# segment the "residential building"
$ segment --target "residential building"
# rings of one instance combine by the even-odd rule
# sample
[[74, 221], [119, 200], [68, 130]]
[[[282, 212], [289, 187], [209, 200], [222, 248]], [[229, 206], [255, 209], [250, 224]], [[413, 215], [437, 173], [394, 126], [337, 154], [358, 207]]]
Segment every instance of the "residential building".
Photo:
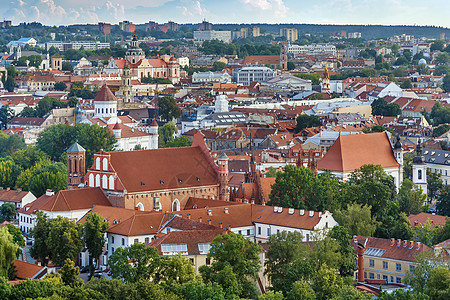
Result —
[[331, 54], [336, 57], [336, 47], [335, 45], [327, 44], [312, 44], [310, 45], [289, 45], [287, 48], [287, 53], [295, 55], [303, 54], [310, 55], [314, 55]]
[[192, 83], [205, 83], [216, 82], [227, 83], [231, 83], [232, 77], [228, 73], [224, 72], [213, 72], [209, 71], [211, 72], [195, 72], [192, 76]]
[[4, 204], [5, 203], [13, 203], [17, 210], [34, 201], [36, 198], [31, 192], [27, 191], [22, 191], [22, 189], [12, 190], [10, 188], [6, 188], [0, 187], [0, 206]]
[[108, 43], [97, 41], [50, 41], [45, 43], [45, 49], [48, 51], [52, 46], [60, 51], [65, 51], [71, 49], [78, 50], [82, 48], [85, 50], [97, 50], [105, 48], [110, 48], [110, 43]]
[[10, 41], [6, 46], [11, 49], [12, 48], [24, 47], [24, 46], [28, 45], [34, 47], [37, 45], [37, 40], [32, 37], [28, 37], [26, 38], [21, 38], [18, 40], [14, 41]]
[[293, 42], [297, 41], [298, 37], [298, 30], [294, 28], [281, 28], [280, 31], [280, 36], [285, 37], [287, 41], [292, 42]]
[[362, 283], [366, 280], [382, 280], [386, 283], [393, 283], [400, 284], [404, 283], [404, 278], [408, 275], [412, 273], [417, 265], [416, 257], [422, 253], [427, 252], [432, 252], [431, 248], [419, 242], [401, 240], [376, 238], [372, 237], [356, 236], [351, 243], [358, 255], [358, 270], [355, 274], [355, 278]]
[[440, 175], [441, 179], [445, 185], [450, 184], [450, 151], [435, 149], [424, 148], [423, 151], [424, 162], [429, 170], [434, 173], [438, 173]]

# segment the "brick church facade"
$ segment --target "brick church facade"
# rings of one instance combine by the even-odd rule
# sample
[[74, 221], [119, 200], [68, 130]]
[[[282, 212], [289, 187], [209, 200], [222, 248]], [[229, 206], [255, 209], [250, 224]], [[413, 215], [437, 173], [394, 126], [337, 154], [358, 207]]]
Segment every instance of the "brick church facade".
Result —
[[101, 187], [108, 197], [113, 206], [146, 211], [177, 211], [183, 208], [190, 197], [217, 199], [229, 201], [228, 182], [228, 157], [224, 155], [219, 156], [217, 165], [206, 145], [204, 136], [201, 132], [194, 136], [192, 147], [171, 148], [148, 150], [108, 152], [100, 151], [94, 155], [94, 163], [86, 172], [84, 179], [84, 185], [91, 187]]

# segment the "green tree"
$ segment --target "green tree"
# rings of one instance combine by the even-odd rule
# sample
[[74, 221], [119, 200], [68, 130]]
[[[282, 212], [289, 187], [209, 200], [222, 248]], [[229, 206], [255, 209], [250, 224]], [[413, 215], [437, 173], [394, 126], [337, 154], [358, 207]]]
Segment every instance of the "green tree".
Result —
[[202, 266], [199, 271], [206, 283], [211, 282], [218, 282], [226, 290], [231, 287], [222, 284], [227, 283], [220, 279], [224, 272], [229, 273], [225, 278], [231, 278], [231, 280], [238, 283], [240, 292], [239, 296], [255, 298], [256, 290], [253, 281], [256, 279], [258, 270], [260, 269], [259, 254], [263, 249], [259, 246], [241, 235], [231, 233], [217, 236], [211, 244], [211, 248], [208, 257], [213, 259], [211, 266]]
[[436, 300], [445, 300], [450, 298], [450, 271], [448, 267], [439, 267], [431, 270], [429, 276], [428, 280], [425, 286], [425, 294], [429, 295], [431, 299]]
[[34, 239], [34, 242], [30, 249], [30, 253], [33, 258], [39, 261], [44, 265], [47, 265], [50, 256], [50, 252], [49, 248], [47, 244], [47, 239], [49, 235], [50, 228], [49, 227], [50, 222], [47, 216], [43, 212], [39, 211], [36, 214], [36, 223], [35, 227], [31, 231], [31, 235]]
[[73, 67], [71, 63], [69, 62], [63, 62], [62, 65], [62, 71], [66, 71], [73, 72]]
[[50, 189], [56, 193], [57, 192], [66, 188], [67, 186], [67, 173], [66, 166], [62, 163], [56, 163], [49, 165], [35, 171], [31, 177], [28, 186], [30, 191], [37, 197], [39, 197], [45, 193], [47, 189]]
[[65, 285], [72, 287], [79, 287], [83, 285], [83, 280], [80, 278], [78, 278], [79, 273], [79, 268], [75, 267], [75, 263], [70, 259], [69, 258], [65, 259], [64, 264], [59, 271], [62, 280]]
[[6, 202], [2, 204], [0, 208], [1, 213], [4, 218], [9, 221], [16, 216], [17, 212], [16, 207], [13, 203], [7, 202]]
[[272, 178], [276, 177], [277, 171], [278, 170], [273, 167], [269, 167], [265, 173], [265, 177], [268, 178]]
[[315, 93], [311, 95], [307, 98], [310, 100], [324, 100], [324, 97], [322, 93]]
[[371, 206], [358, 204], [359, 203], [351, 203], [353, 204], [348, 204], [346, 209], [335, 211], [334, 217], [338, 223], [348, 229], [350, 235], [372, 236], [376, 229], [379, 224], [380, 223], [376, 221], [376, 217], [372, 217], [371, 212]]
[[409, 79], [407, 79], [399, 86], [403, 89], [411, 89], [413, 87], [412, 84], [411, 80]]
[[166, 143], [170, 142], [174, 140], [174, 136], [178, 131], [177, 127], [176, 127], [175, 123], [171, 122], [168, 122], [158, 129], [159, 137], [159, 141], [160, 147], [164, 147]]
[[68, 98], [68, 102], [67, 102], [70, 108], [71, 107], [76, 107], [79, 102], [77, 97], [73, 96], [72, 96]]
[[98, 266], [98, 262], [99, 258], [103, 251], [104, 246], [106, 242], [105, 235], [106, 232], [109, 228], [109, 223], [102, 221], [105, 219], [96, 213], [89, 212], [86, 216], [86, 221], [83, 226], [82, 235], [83, 241], [88, 249], [90, 254], [95, 260], [96, 266]]
[[[25, 246], [25, 242], [24, 237], [20, 229], [11, 224], [6, 224], [8, 231], [12, 236], [13, 238], [13, 242], [17, 245], [21, 247], [23, 247]], [[21, 250], [19, 249], [18, 249], [19, 251]]]
[[296, 66], [295, 67], [295, 63], [291, 62], [287, 62], [287, 68], [289, 71], [294, 70]]
[[450, 92], [450, 75], [448, 74], [444, 77], [442, 87], [446, 93]]
[[428, 195], [430, 199], [434, 199], [440, 192], [443, 186], [443, 182], [442, 182], [440, 174], [436, 172], [431, 172], [431, 170], [427, 168], [427, 185]]
[[350, 246], [350, 242], [352, 237], [349, 232], [347, 228], [343, 226], [334, 226], [329, 233], [329, 237], [337, 241], [340, 247], [339, 251], [341, 255], [341, 259], [339, 268], [339, 272], [341, 276], [353, 276], [354, 272], [357, 268], [355, 264], [356, 256], [354, 253], [354, 249]]
[[219, 284], [215, 283], [211, 283], [205, 284], [196, 280], [195, 282], [191, 282], [183, 285], [182, 287], [181, 294], [184, 299], [208, 300], [225, 300], [225, 294], [222, 288]]
[[66, 83], [62, 82], [57, 82], [56, 84], [55, 82], [54, 88], [55, 90], [60, 91], [65, 91], [67, 90], [67, 86]]
[[24, 141], [18, 134], [8, 135], [2, 132], [0, 132], [0, 157], [9, 156], [13, 156], [14, 154], [17, 150], [26, 148]]
[[308, 202], [316, 198], [318, 192], [316, 188], [317, 184], [317, 178], [311, 169], [303, 167], [297, 167], [292, 165], [288, 165], [284, 168], [284, 172], [278, 172], [276, 176], [276, 180], [272, 187], [271, 193], [270, 193], [268, 205], [275, 206], [280, 206], [288, 208], [294, 208], [303, 209], [307, 208]]
[[417, 67], [417, 72], [422, 75], [428, 75], [430, 72], [428, 66], [425, 64], [419, 64]]
[[227, 65], [223, 62], [217, 61], [213, 63], [213, 68], [212, 70], [216, 72], [218, 71], [222, 71], [226, 66]]
[[11, 272], [11, 268], [13, 268], [13, 262], [16, 258], [18, 247], [13, 241], [13, 237], [5, 226], [0, 227], [0, 278], [3, 277], [8, 278]]
[[333, 300], [368, 300], [372, 299], [372, 297], [369, 293], [360, 291], [354, 287], [349, 285], [345, 285], [340, 288], [338, 292], [332, 299]]
[[293, 75], [299, 78], [301, 78], [307, 80], [311, 80], [313, 86], [314, 85], [319, 85], [320, 83], [321, 78], [319, 74], [315, 73], [307, 74], [309, 73], [297, 73]]
[[448, 185], [444, 185], [438, 198], [437, 201], [436, 207], [440, 215], [450, 216], [450, 189]]
[[263, 294], [258, 297], [258, 300], [283, 300], [284, 298], [283, 293], [279, 292], [270, 291], [270, 290]]
[[180, 137], [176, 137], [172, 140], [168, 141], [163, 147], [167, 148], [184, 147], [188, 147], [192, 145], [192, 141], [188, 138], [186, 136], [182, 136]]
[[343, 279], [339, 275], [337, 270], [329, 267], [324, 263], [320, 268], [315, 274], [312, 286], [316, 294], [317, 299], [330, 299], [337, 295], [338, 292], [341, 288], [343, 284]]
[[181, 109], [178, 107], [176, 102], [174, 98], [173, 97], [163, 96], [165, 97], [158, 98], [158, 104], [159, 114], [162, 120], [169, 121], [171, 121], [179, 117], [181, 113]]
[[14, 78], [8, 75], [8, 76], [4, 84], [4, 88], [9, 92], [14, 92], [14, 91], [16, 84]]
[[159, 283], [169, 286], [181, 285], [185, 284], [190, 283], [196, 280], [197, 276], [193, 265], [190, 260], [180, 255], [174, 255], [176, 256], [166, 257], [162, 260], [161, 268], [159, 272], [160, 274]]
[[274, 290], [283, 292], [286, 295], [292, 288], [293, 284], [299, 280], [307, 280], [314, 274], [314, 267], [310, 261], [303, 258], [310, 256], [311, 250], [307, 245], [302, 244], [303, 237], [300, 232], [292, 232], [282, 231], [270, 236], [268, 243], [271, 246], [267, 252], [265, 266], [265, 273], [269, 278]]
[[423, 195], [421, 189], [417, 189], [414, 183], [408, 179], [404, 179], [398, 193], [398, 199], [400, 206], [400, 211], [404, 212], [408, 215], [413, 214], [417, 214], [423, 211], [423, 205], [426, 200], [426, 195]]
[[287, 297], [288, 300], [296, 300], [300, 299], [305, 300], [314, 300], [316, 299], [316, 295], [314, 291], [312, 290], [311, 285], [308, 281], [303, 280], [299, 280], [299, 281], [294, 282], [292, 286], [292, 289], [288, 292]]
[[113, 254], [111, 254], [108, 260], [111, 270], [111, 274], [113, 278], [121, 278], [128, 283], [133, 283], [141, 280], [146, 280], [155, 279], [156, 274], [159, 270], [161, 265], [161, 259], [155, 247], [148, 247], [144, 244], [139, 243], [137, 244], [133, 244], [127, 247], [123, 247], [117, 248]]
[[10, 157], [6, 158], [7, 159], [0, 158], [0, 186], [5, 187], [9, 187], [14, 188], [15, 184], [17, 178], [20, 173], [20, 167], [14, 163], [14, 162]]
[[445, 133], [449, 130], [450, 130], [450, 125], [448, 124], [443, 124], [433, 129], [433, 137], [437, 137], [440, 136]]
[[11, 109], [9, 105], [5, 105], [0, 108], [0, 129], [6, 129], [8, 122], [14, 117], [14, 113], [12, 109]]
[[374, 115], [389, 116], [396, 116], [401, 115], [402, 112], [400, 106], [396, 103], [389, 103], [389, 105], [383, 97], [372, 102], [371, 106], [372, 108], [372, 114]]
[[296, 128], [296, 132], [299, 132], [305, 128], [309, 128], [314, 127], [321, 126], [322, 124], [321, 120], [317, 117], [318, 116], [312, 115], [311, 116], [304, 114], [302, 114], [298, 116], [296, 120], [297, 123]]
[[430, 52], [437, 51], [443, 51], [445, 45], [445, 41], [440, 40], [437, 40], [433, 41], [433, 42], [430, 47]]
[[59, 266], [62, 266], [67, 258], [71, 259], [75, 259], [81, 251], [83, 247], [81, 236], [82, 230], [82, 225], [66, 218], [58, 216], [58, 218], [52, 219], [49, 220], [49, 232], [46, 238], [46, 242], [50, 255], [50, 260]]

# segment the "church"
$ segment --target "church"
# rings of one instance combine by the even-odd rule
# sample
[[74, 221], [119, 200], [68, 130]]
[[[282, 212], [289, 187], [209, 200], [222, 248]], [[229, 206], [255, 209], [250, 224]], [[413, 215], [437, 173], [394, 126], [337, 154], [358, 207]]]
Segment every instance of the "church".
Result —
[[[183, 208], [190, 197], [214, 199], [229, 201], [228, 178], [228, 158], [224, 153], [217, 158], [217, 165], [206, 144], [204, 135], [199, 132], [194, 137], [192, 146], [188, 147], [130, 151], [117, 151], [109, 152], [101, 151], [94, 154], [94, 164], [84, 173], [74, 174], [74, 168], [70, 168], [69, 181], [74, 185], [81, 182], [79, 178], [83, 178], [81, 183], [88, 187], [101, 187], [104, 191], [113, 206], [144, 211], [178, 211]], [[85, 160], [83, 149], [75, 145], [68, 156], [68, 165], [73, 166], [79, 165]], [[78, 170], [84, 172], [84, 168]]]
[[125, 58], [110, 58], [108, 64], [105, 68], [104, 71], [109, 74], [118, 74], [123, 75], [126, 68], [130, 68], [131, 76], [137, 76], [139, 80], [145, 77], [154, 78], [164, 78], [170, 80], [173, 84], [177, 84], [180, 79], [180, 67], [175, 57], [168, 57], [164, 59], [160, 57], [147, 59], [143, 50], [139, 46], [138, 36], [134, 35], [131, 42], [131, 46], [126, 53]]
[[93, 118], [82, 120], [81, 123], [95, 124], [102, 127], [107, 127], [109, 131], [113, 133], [117, 140], [117, 144], [115, 146], [115, 150], [129, 151], [136, 148], [145, 149], [158, 149], [158, 124], [154, 119], [150, 126], [140, 126], [128, 116], [117, 116], [118, 100], [105, 83], [100, 90], [94, 100], [94, 114]]

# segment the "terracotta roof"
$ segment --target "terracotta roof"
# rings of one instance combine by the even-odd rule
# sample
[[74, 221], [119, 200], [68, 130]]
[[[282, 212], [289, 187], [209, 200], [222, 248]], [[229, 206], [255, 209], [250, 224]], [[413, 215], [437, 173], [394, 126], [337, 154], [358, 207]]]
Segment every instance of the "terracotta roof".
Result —
[[245, 65], [249, 64], [253, 65], [256, 64], [264, 66], [265, 64], [274, 65], [279, 65], [280, 63], [280, 56], [278, 55], [256, 55], [252, 56], [246, 56], [241, 64]]
[[[148, 150], [110, 152], [112, 166], [128, 192], [135, 192], [155, 190], [164, 190], [178, 188], [184, 188], [196, 186], [209, 186], [218, 184], [216, 172], [210, 164], [200, 148], [201, 147], [181, 147], [177, 148], [171, 148]], [[149, 170], [159, 170], [156, 172], [149, 172]]]
[[106, 84], [104, 84], [97, 94], [94, 100], [95, 101], [117, 101], [117, 99], [110, 89], [108, 87]]
[[44, 123], [45, 119], [44, 118], [40, 118], [22, 117], [15, 117], [9, 121], [8, 124], [10, 125], [14, 125], [33, 126], [40, 126]]
[[310, 211], [303, 210], [303, 215], [301, 215], [302, 210], [296, 209], [291, 209], [291, 214], [288, 208], [282, 208], [282, 212], [274, 212], [275, 208], [271, 206], [262, 206], [263, 208], [260, 212], [253, 215], [253, 221], [258, 223], [271, 224], [279, 225], [288, 227], [305, 229], [309, 230], [313, 230], [315, 227], [323, 217], [328, 218], [332, 221], [333, 220], [330, 214], [321, 213], [317, 212], [313, 212], [313, 216], [310, 216]]
[[100, 205], [95, 205], [88, 213], [79, 220], [80, 223], [84, 223], [87, 215], [89, 212], [96, 213], [103, 217], [107, 221], [111, 227], [115, 225], [115, 223], [120, 223], [130, 218], [134, 215], [139, 214], [148, 214], [153, 212], [147, 212], [134, 209], [129, 209], [117, 207]]
[[187, 210], [199, 208], [200, 208], [221, 207], [231, 205], [239, 205], [239, 203], [235, 202], [229, 202], [218, 200], [209, 199], [203, 198], [196, 198], [190, 197], [187, 202], [183, 210]]
[[[16, 259], [13, 263], [14, 263], [15, 268], [16, 272], [15, 276], [19, 279], [28, 279], [41, 278], [45, 273], [46, 275], [46, 271], [44, 267], [40, 266]], [[43, 273], [42, 275], [41, 277], [41, 273]]]
[[107, 125], [108, 130], [109, 130], [112, 134], [114, 129], [120, 129], [121, 131], [121, 137], [119, 138], [128, 138], [142, 136], [150, 136], [151, 134], [135, 129], [121, 123], [117, 123], [115, 124], [111, 124]]
[[322, 159], [318, 163], [318, 170], [328, 169], [337, 172], [350, 172], [355, 170], [366, 164], [371, 164], [380, 165], [384, 168], [400, 167], [394, 156], [389, 139], [386, 133], [382, 132], [382, 133], [359, 134], [353, 135], [341, 135], [330, 148]]
[[[412, 242], [412, 248], [411, 246], [411, 242], [407, 241], [400, 241], [400, 246], [398, 246], [398, 240], [394, 240], [393, 244], [391, 239], [386, 239], [371, 237], [357, 236], [356, 239], [359, 243], [364, 244], [367, 238], [365, 256], [370, 256], [367, 248], [371, 248], [385, 250], [379, 257], [397, 260], [414, 262], [416, 261], [415, 257], [422, 252], [427, 251], [432, 251], [432, 249], [422, 243]], [[356, 244], [353, 240], [351, 244], [356, 249]]]
[[407, 217], [410, 222], [412, 227], [415, 227], [425, 223], [429, 219], [433, 225], [433, 226], [438, 225], [445, 225], [447, 217], [439, 215], [428, 213], [420, 213], [415, 215], [413, 214]]
[[182, 231], [173, 231], [151, 242], [148, 246], [151, 247], [155, 247], [160, 255], [165, 253], [161, 253], [161, 245], [172, 244], [186, 244], [187, 248], [188, 255], [193, 255], [208, 254], [206, 253], [201, 253], [199, 250], [198, 244], [209, 243], [213, 241], [216, 236], [222, 234], [224, 230], [217, 229], [215, 230], [204, 230], [200, 231], [196, 230]]
[[22, 199], [29, 193], [28, 191], [14, 190], [0, 189], [0, 201], [9, 202], [21, 203]]
[[97, 187], [98, 188], [85, 188], [69, 190], [60, 190], [57, 194], [50, 196], [44, 195], [20, 209], [19, 212], [26, 214], [34, 214], [37, 210], [50, 212], [63, 211], [67, 211], [89, 209], [97, 205], [111, 206], [111, 204], [101, 188]]
[[275, 177], [271, 178], [262, 178], [262, 177], [258, 180], [260, 180], [261, 187], [262, 189], [262, 193], [265, 199], [265, 201], [269, 201], [269, 196], [271, 192], [271, 187], [275, 182], [276, 178]]
[[205, 220], [205, 222], [200, 222], [193, 220], [191, 220], [177, 216], [174, 216], [169, 222], [164, 225], [164, 228], [168, 228], [180, 230], [191, 230], [195, 227], [196, 230], [211, 230], [218, 229], [218, 228], [212, 225], [207, 224]]
[[166, 214], [161, 212], [161, 213], [135, 214], [131, 217], [113, 226], [109, 228], [108, 232], [122, 235], [126, 236], [145, 235], [149, 235], [157, 233], [161, 224], [164, 219]]

